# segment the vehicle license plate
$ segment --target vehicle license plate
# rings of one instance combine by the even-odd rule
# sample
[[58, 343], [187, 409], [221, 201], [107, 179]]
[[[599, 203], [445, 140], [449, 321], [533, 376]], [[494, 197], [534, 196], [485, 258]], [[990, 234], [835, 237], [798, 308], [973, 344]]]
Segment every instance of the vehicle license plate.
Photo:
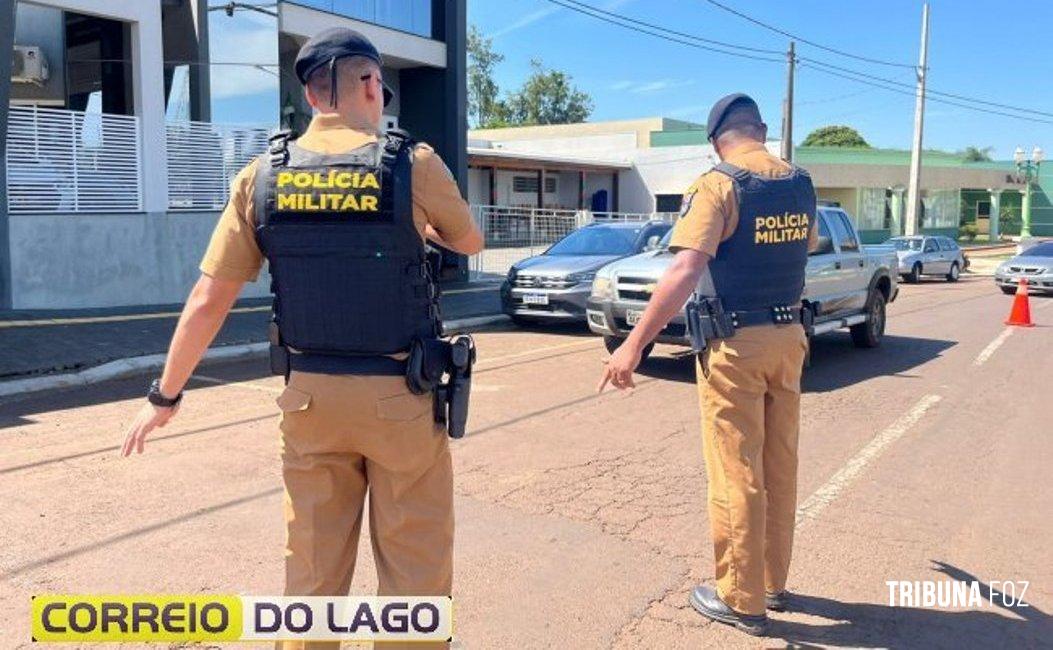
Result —
[[527, 305], [549, 305], [549, 298], [547, 294], [537, 293], [528, 293], [523, 295], [523, 303]]
[[638, 324], [643, 314], [643, 311], [629, 309], [626, 313], [626, 321], [629, 326], [634, 326]]

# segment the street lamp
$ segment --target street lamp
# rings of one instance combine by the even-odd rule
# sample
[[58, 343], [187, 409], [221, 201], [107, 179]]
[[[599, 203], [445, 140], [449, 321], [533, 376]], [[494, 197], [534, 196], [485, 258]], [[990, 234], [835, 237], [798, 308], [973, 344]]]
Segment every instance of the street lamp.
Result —
[[1040, 146], [1035, 146], [1032, 151], [1030, 160], [1025, 160], [1025, 151], [1019, 145], [1014, 152], [1014, 160], [1018, 173], [1024, 175], [1025, 186], [1022, 210], [1022, 217], [1021, 238], [1031, 237], [1030, 227], [1031, 219], [1031, 188], [1032, 180], [1038, 178], [1040, 165], [1044, 158], [1044, 153]]

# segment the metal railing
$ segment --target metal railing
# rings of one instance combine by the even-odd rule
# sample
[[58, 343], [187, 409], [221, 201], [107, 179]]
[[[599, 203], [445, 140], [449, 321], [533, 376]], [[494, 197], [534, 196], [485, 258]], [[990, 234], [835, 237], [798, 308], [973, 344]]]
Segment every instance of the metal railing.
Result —
[[665, 220], [670, 222], [676, 218], [677, 213], [652, 213], [592, 212], [588, 210], [570, 210], [488, 205], [472, 205], [472, 215], [484, 236], [485, 246], [483, 251], [469, 258], [469, 271], [474, 278], [496, 280], [504, 277], [515, 262], [541, 253], [553, 244], [577, 229], [593, 222]]
[[134, 116], [94, 113], [27, 106], [10, 106], [7, 151], [7, 188], [10, 212], [18, 213], [138, 212], [142, 210], [142, 193], [140, 151], [141, 137], [139, 119]]
[[174, 211], [195, 210], [222, 210], [228, 200], [230, 183], [240, 169], [266, 150], [270, 130], [264, 127], [240, 126], [202, 122], [173, 122], [166, 125], [169, 208]]

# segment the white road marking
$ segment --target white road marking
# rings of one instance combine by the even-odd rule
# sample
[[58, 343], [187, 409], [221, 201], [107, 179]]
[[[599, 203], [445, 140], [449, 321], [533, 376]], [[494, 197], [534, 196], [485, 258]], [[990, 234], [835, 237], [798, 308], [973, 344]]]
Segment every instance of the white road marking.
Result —
[[596, 346], [600, 340], [599, 338], [593, 338], [586, 341], [578, 341], [571, 343], [542, 347], [516, 353], [494, 357], [486, 357], [480, 358], [476, 367], [521, 357], [530, 356], [549, 351], [579, 347], [583, 348]]
[[273, 386], [254, 381], [230, 381], [206, 375], [194, 374], [190, 378], [209, 383], [233, 387], [238, 387], [274, 394], [279, 394], [283, 392], [284, 387]]
[[868, 464], [881, 455], [885, 449], [904, 435], [912, 426], [918, 422], [927, 411], [941, 400], [941, 396], [930, 394], [921, 398], [912, 408], [874, 438], [856, 454], [834, 475], [798, 507], [796, 515], [797, 527], [807, 520], [814, 519], [831, 503], [837, 499], [847, 486], [861, 474]]
[[973, 363], [973, 367], [978, 367], [984, 364], [1004, 343], [1009, 337], [1015, 331], [1013, 327], [1006, 327], [993, 341], [978, 354]]

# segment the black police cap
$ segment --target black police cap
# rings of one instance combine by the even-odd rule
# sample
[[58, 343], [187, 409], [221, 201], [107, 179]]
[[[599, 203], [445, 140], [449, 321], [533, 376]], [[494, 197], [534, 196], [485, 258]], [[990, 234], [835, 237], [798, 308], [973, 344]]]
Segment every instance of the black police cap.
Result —
[[708, 139], [712, 140], [723, 123], [726, 117], [731, 111], [732, 108], [736, 108], [743, 107], [752, 109], [758, 122], [762, 122], [758, 105], [751, 97], [743, 93], [734, 93], [726, 96], [717, 101], [712, 108], [709, 114], [707, 125], [707, 135]]
[[[320, 67], [340, 58], [355, 56], [366, 57], [376, 62], [378, 66], [384, 65], [380, 53], [368, 38], [351, 28], [333, 27], [324, 30], [311, 37], [299, 50], [294, 66], [295, 72], [301, 84], [305, 84], [312, 73]], [[393, 95], [392, 91], [384, 83], [383, 90], [385, 106], [389, 103]]]

